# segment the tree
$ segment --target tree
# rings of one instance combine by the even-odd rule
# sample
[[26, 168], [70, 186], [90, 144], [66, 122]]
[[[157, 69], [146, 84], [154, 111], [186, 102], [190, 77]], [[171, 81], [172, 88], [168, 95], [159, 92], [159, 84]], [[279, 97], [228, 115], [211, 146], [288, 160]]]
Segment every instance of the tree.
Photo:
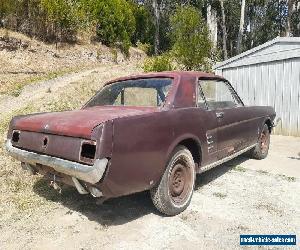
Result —
[[292, 36], [293, 34], [293, 14], [297, 12], [297, 5], [300, 5], [300, 2], [296, 3], [298, 2], [295, 0], [287, 0], [288, 12], [287, 19], [286, 36]]
[[3, 1], [1, 0], [0, 3], [0, 21], [5, 17], [10, 14], [14, 12], [16, 8], [17, 3], [15, 1], [11, 0], [7, 0]]
[[237, 47], [237, 53], [238, 55], [241, 51], [241, 46], [243, 33], [244, 29], [245, 13], [245, 8], [246, 0], [242, 0], [241, 8], [240, 23], [238, 36]]
[[151, 13], [145, 6], [132, 3], [132, 6], [133, 14], [135, 18], [136, 28], [134, 33], [133, 34], [132, 39], [132, 43], [136, 45], [138, 44], [136, 43], [141, 43], [149, 47], [150, 49], [149, 53], [152, 54], [153, 50], [155, 27]]
[[294, 6], [293, 7], [293, 11], [291, 15], [291, 22], [290, 20], [291, 25], [291, 29], [293, 36], [298, 37], [300, 37], [300, 0], [295, 0]]
[[183, 66], [184, 69], [189, 70], [200, 70], [207, 69], [207, 59], [210, 55], [212, 46], [209, 36], [208, 28], [199, 12], [196, 8], [188, 6], [178, 7], [175, 12], [171, 17], [170, 24], [171, 22], [171, 35], [172, 47], [171, 52], [177, 62], [178, 63]]
[[154, 14], [155, 24], [155, 30], [154, 47], [154, 51], [155, 55], [158, 55], [159, 51], [160, 33], [160, 8], [157, 0], [152, 0], [152, 5]]
[[70, 41], [76, 40], [76, 35], [78, 22], [76, 13], [78, 5], [76, 1], [55, 0], [41, 0], [41, 8], [45, 11], [47, 22], [54, 28], [52, 28], [54, 40], [57, 42], [57, 40], [61, 41], [65, 40]]
[[290, 21], [288, 21], [289, 17], [289, 9], [287, 0], [248, 0], [246, 8], [247, 8], [247, 15], [245, 15], [245, 27], [248, 27], [245, 31], [244, 40], [244, 45], [246, 49], [250, 49], [264, 43], [277, 37], [278, 36], [295, 35], [297, 31], [296, 24], [298, 15], [300, 18], [300, 12], [297, 16], [297, 10], [291, 14]]
[[226, 24], [226, 20], [225, 13], [224, 4], [223, 0], [219, 0], [220, 2], [222, 17], [222, 25], [221, 23], [222, 28], [222, 32], [223, 46], [223, 54], [225, 61], [228, 57], [227, 52], [227, 37]]
[[108, 1], [104, 0], [94, 0], [90, 1], [86, 0], [89, 7], [88, 11], [92, 14], [92, 18], [96, 23], [96, 33], [99, 40], [105, 44], [109, 46], [115, 46], [120, 47], [127, 54], [131, 43], [131, 39], [135, 31], [135, 18], [133, 12], [129, 3], [125, 0], [112, 0]]
[[217, 13], [216, 9], [212, 7], [212, 5], [210, 1], [208, 1], [207, 6], [207, 23], [210, 34], [210, 38], [212, 42], [213, 48], [216, 49], [218, 44], [218, 26], [217, 17]]
[[219, 51], [223, 51], [223, 59], [231, 57], [245, 50], [253, 48], [278, 36], [300, 36], [300, 0], [246, 0], [188, 0], [54, 0], [0, 0], [0, 26], [17, 31], [48, 42], [76, 42], [79, 33], [88, 29], [93, 38], [109, 46], [122, 48], [124, 52], [128, 52], [129, 46], [133, 44], [149, 49], [150, 53], [161, 54], [173, 50], [174, 40], [171, 35], [174, 27], [170, 17], [180, 8], [193, 8], [202, 16], [207, 19], [202, 21], [203, 28], [207, 24], [213, 49], [213, 55], [217, 55]]

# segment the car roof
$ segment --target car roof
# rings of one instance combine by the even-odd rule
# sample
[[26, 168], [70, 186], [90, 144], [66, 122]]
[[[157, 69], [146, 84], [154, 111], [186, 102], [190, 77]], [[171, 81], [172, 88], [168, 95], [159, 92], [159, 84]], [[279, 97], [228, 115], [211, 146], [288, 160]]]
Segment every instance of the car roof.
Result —
[[216, 75], [212, 73], [208, 73], [199, 71], [165, 71], [163, 72], [155, 72], [139, 74], [135, 75], [131, 75], [115, 79], [105, 84], [106, 85], [119, 81], [123, 81], [127, 80], [145, 78], [149, 78], [162, 77], [171, 78], [180, 77], [178, 78], [184, 77], [205, 78], [224, 79], [223, 77]]

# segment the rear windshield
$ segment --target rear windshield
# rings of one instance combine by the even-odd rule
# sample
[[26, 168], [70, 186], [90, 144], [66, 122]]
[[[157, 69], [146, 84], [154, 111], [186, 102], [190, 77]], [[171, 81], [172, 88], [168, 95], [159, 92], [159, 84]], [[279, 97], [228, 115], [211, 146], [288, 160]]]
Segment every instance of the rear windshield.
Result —
[[84, 107], [102, 106], [106, 105], [127, 106], [161, 106], [165, 101], [172, 84], [172, 79], [168, 78], [151, 78], [147, 79], [140, 79], [121, 81], [110, 84], [106, 86], [93, 97]]

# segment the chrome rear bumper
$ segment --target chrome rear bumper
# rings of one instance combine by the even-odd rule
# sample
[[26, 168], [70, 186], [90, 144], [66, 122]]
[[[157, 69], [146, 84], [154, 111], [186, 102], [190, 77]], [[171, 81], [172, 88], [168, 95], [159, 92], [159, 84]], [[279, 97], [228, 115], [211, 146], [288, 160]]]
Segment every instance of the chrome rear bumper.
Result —
[[105, 158], [101, 159], [96, 159], [94, 165], [90, 166], [90, 165], [83, 164], [54, 157], [46, 155], [36, 153], [14, 147], [11, 142], [11, 140], [7, 140], [6, 145], [6, 149], [11, 156], [22, 162], [28, 163], [34, 165], [39, 164], [51, 167], [58, 172], [77, 178], [80, 180], [93, 184], [95, 184], [100, 181], [106, 169], [108, 161], [109, 160]]

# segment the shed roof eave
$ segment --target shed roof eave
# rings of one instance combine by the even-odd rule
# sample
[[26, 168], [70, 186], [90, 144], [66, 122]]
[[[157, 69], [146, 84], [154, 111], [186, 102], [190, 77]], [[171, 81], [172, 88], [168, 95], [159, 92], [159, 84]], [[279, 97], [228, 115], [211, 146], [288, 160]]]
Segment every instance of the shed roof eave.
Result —
[[213, 70], [222, 69], [222, 68], [226, 68], [226, 64], [227, 65], [242, 58], [246, 56], [254, 53], [258, 51], [268, 47], [276, 43], [282, 43], [280, 42], [291, 43], [299, 43], [300, 45], [300, 37], [278, 37], [265, 43], [249, 50], [242, 53], [226, 60], [222, 62], [217, 63], [213, 66]]

